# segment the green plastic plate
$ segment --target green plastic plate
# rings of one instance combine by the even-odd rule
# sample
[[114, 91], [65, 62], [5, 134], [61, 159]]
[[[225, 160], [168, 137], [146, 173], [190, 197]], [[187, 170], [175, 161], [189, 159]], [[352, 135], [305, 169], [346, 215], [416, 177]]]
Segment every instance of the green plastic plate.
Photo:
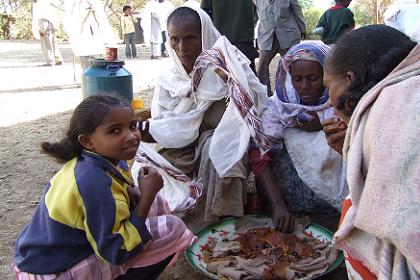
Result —
[[[217, 275], [210, 273], [206, 270], [206, 265], [201, 258], [202, 254], [201, 246], [205, 245], [209, 239], [209, 237], [219, 240], [235, 236], [235, 232], [234, 221], [238, 218], [229, 218], [208, 226], [197, 233], [198, 240], [189, 247], [186, 252], [186, 257], [189, 264], [193, 267], [212, 279], [218, 279]], [[324, 242], [327, 241], [332, 241], [333, 236], [332, 232], [317, 224], [312, 224], [305, 230], [314, 237]], [[332, 271], [338, 267], [343, 260], [343, 253], [340, 253], [336, 260], [328, 270], [324, 273], [311, 278], [300, 278], [299, 280], [315, 279]], [[250, 216], [254, 218], [268, 218], [265, 216]]]

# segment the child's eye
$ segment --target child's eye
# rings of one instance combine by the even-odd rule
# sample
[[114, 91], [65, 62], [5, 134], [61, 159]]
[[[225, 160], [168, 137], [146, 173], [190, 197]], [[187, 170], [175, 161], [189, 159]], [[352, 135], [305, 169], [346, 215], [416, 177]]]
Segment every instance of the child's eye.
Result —
[[130, 130], [134, 131], [138, 129], [138, 122], [135, 122], [130, 125]]
[[115, 128], [111, 130], [112, 135], [113, 134], [117, 134], [120, 133], [121, 130], [119, 128]]

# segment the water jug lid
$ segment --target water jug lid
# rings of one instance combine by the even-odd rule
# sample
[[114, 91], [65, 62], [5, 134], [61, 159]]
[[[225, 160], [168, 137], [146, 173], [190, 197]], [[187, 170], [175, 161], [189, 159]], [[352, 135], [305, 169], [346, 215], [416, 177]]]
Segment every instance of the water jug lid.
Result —
[[109, 65], [116, 65], [121, 66], [125, 65], [124, 61], [119, 60], [111, 61], [106, 61], [105, 59], [101, 58], [95, 58], [91, 60], [91, 64], [92, 66], [96, 66], [105, 67]]

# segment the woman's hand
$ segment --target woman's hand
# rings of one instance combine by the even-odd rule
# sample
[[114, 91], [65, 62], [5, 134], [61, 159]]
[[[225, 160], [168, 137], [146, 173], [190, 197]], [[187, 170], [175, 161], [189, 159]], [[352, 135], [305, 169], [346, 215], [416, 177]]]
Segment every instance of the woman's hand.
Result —
[[295, 220], [293, 216], [287, 208], [287, 207], [281, 204], [274, 204], [273, 207], [273, 219], [274, 227], [278, 230], [285, 233], [289, 233], [293, 232], [295, 224]]
[[342, 155], [342, 151], [345, 137], [347, 130], [347, 126], [345, 122], [338, 118], [332, 118], [325, 120], [322, 125], [323, 125], [323, 129], [329, 146], [340, 154]]
[[297, 117], [294, 122], [295, 127], [307, 132], [314, 132], [322, 130], [323, 128], [320, 122], [320, 120], [317, 113], [313, 112], [308, 112], [313, 118], [313, 120], [309, 121], [299, 121]]
[[216, 68], [215, 70], [216, 74], [224, 81], [225, 84], [227, 82], [228, 78], [227, 74], [221, 69], [220, 68]]

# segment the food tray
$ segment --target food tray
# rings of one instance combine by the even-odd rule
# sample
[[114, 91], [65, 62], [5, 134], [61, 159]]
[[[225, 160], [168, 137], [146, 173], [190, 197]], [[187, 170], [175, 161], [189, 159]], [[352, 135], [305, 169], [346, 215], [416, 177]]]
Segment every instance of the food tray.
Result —
[[[189, 247], [186, 252], [186, 257], [189, 264], [197, 270], [201, 272], [211, 279], [218, 279], [217, 275], [211, 273], [206, 270], [206, 265], [201, 258], [202, 254], [202, 247], [206, 244], [210, 237], [219, 240], [226, 238], [233, 237], [235, 234], [235, 228], [234, 223], [237, 218], [228, 218], [208, 226], [203, 229], [196, 234], [198, 239], [198, 240]], [[318, 239], [322, 242], [331, 242], [333, 237], [332, 232], [317, 224], [312, 224], [306, 228], [306, 233]], [[326, 272], [311, 278], [305, 277], [298, 280], [304, 280], [315, 279], [321, 276], [329, 273], [337, 268], [344, 259], [342, 251], [338, 256], [336, 260]], [[257, 218], [268, 218], [265, 216], [251, 216], [253, 219]]]

